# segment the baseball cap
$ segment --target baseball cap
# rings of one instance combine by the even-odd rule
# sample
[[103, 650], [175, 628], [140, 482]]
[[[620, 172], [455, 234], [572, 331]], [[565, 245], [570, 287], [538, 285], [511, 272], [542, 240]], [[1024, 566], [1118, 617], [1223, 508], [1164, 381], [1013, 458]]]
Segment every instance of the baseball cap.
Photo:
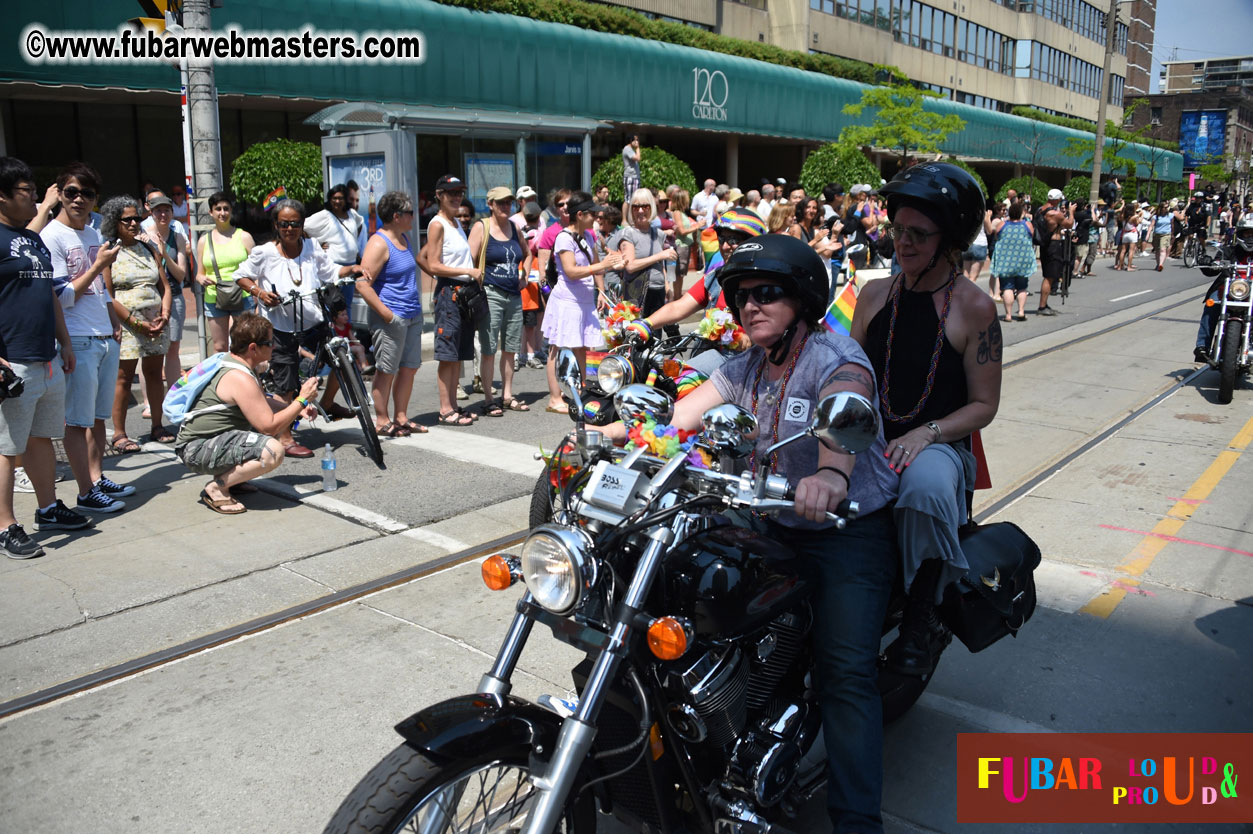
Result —
[[514, 196], [512, 190], [503, 186], [498, 186], [489, 190], [486, 195], [487, 202], [493, 202], [510, 199]]
[[1059, 201], [1064, 199], [1064, 193], [1059, 189], [1054, 188], [1049, 190], [1047, 194], [1047, 199], [1050, 201]]
[[464, 191], [466, 187], [464, 181], [454, 175], [447, 174], [439, 178], [435, 186], [435, 191], [453, 191], [457, 190]]
[[154, 209], [160, 206], [172, 206], [172, 200], [167, 196], [163, 194], [159, 194], [147, 201], [149, 208]]
[[538, 196], [536, 191], [529, 186], [523, 184], [515, 193], [517, 199], [524, 202], [535, 198]]

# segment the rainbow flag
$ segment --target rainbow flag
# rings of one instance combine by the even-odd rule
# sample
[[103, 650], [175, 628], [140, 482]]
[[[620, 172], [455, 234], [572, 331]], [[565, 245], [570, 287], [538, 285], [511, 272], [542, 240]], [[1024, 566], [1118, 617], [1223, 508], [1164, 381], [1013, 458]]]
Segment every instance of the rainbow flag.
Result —
[[706, 257], [706, 264], [704, 274], [709, 275], [719, 269], [723, 265], [724, 261], [720, 248]]
[[857, 297], [856, 283], [850, 279], [837, 295], [824, 316], [823, 323], [829, 330], [837, 334], [846, 336], [850, 335]]
[[286, 190], [284, 186], [279, 186], [266, 197], [263, 205], [263, 209], [268, 212], [280, 201], [286, 198]]
[[700, 237], [700, 245], [707, 262], [715, 254], [720, 252], [716, 229], [712, 227], [702, 230]]

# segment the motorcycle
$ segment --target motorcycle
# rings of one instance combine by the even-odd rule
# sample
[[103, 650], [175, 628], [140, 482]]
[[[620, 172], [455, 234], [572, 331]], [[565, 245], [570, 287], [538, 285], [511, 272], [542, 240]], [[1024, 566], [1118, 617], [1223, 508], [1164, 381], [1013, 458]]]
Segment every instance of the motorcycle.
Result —
[[[819, 705], [810, 683], [808, 634], [813, 620], [807, 581], [786, 544], [729, 523], [719, 512], [729, 509], [772, 514], [793, 507], [791, 484], [766, 468], [735, 475], [726, 471], [755, 445], [758, 424], [750, 412], [725, 403], [706, 411], [698, 443], [667, 459], [607, 444], [602, 433], [579, 422], [573, 453], [578, 471], [562, 483], [563, 501], [554, 521], [532, 530], [518, 556], [500, 554], [483, 562], [483, 580], [495, 592], [526, 585], [496, 659], [473, 693], [426, 708], [395, 726], [404, 741], [369, 773], [344, 801], [325, 831], [506, 831], [536, 834], [595, 831], [597, 810], [639, 830], [764, 834], [795, 813], [824, 786], [826, 759]], [[571, 673], [578, 696], [570, 702], [546, 694], [533, 703], [511, 695], [511, 677], [536, 622], [551, 628], [554, 637], [587, 653]], [[771, 452], [807, 435], [850, 454], [868, 450], [880, 430], [877, 409], [862, 396], [843, 392], [821, 400], [808, 431], [773, 444]], [[614, 404], [624, 419], [671, 420], [673, 401], [658, 389], [634, 383], [617, 393]], [[880, 685], [887, 711], [898, 715], [918, 698], [929, 679], [883, 676]], [[581, 374], [572, 353], [562, 351], [557, 369], [563, 393], [580, 408]], [[829, 517], [838, 528], [857, 516], [857, 504], [846, 501]], [[886, 633], [899, 619], [905, 596], [897, 592], [884, 625]]]
[[1210, 274], [1223, 275], [1224, 281], [1219, 301], [1207, 301], [1208, 305], [1220, 304], [1221, 308], [1208, 353], [1208, 364], [1220, 372], [1218, 399], [1221, 404], [1231, 403], [1235, 390], [1250, 371], [1250, 330], [1253, 308], [1253, 265], [1240, 265], [1225, 261], [1213, 261]]

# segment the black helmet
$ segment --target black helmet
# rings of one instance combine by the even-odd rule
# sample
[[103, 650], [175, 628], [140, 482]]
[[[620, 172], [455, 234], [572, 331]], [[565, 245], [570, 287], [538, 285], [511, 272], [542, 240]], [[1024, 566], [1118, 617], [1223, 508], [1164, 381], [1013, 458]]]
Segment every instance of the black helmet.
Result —
[[986, 204], [985, 196], [977, 181], [964, 169], [949, 163], [922, 163], [902, 171], [879, 191], [886, 197], [889, 220], [894, 219], [897, 211], [904, 206], [912, 206], [922, 211], [938, 225], [942, 234], [941, 249], [968, 249], [982, 226]]
[[829, 279], [826, 264], [808, 244], [797, 238], [782, 234], [764, 234], [741, 244], [718, 271], [717, 277], [725, 295], [727, 306], [738, 323], [740, 318], [734, 298], [740, 281], [747, 278], [769, 278], [788, 288], [791, 295], [801, 301], [802, 310], [799, 317], [808, 322], [817, 322], [824, 316], [827, 306]]

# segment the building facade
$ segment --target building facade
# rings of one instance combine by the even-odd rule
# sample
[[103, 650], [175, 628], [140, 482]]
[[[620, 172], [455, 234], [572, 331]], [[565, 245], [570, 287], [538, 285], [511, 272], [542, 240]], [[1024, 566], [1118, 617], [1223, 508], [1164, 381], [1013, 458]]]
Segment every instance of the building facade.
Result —
[[1160, 92], [1167, 94], [1187, 93], [1222, 90], [1232, 86], [1253, 87], [1253, 55], [1237, 57], [1216, 58], [1199, 61], [1179, 61], [1165, 62], [1160, 77]]

